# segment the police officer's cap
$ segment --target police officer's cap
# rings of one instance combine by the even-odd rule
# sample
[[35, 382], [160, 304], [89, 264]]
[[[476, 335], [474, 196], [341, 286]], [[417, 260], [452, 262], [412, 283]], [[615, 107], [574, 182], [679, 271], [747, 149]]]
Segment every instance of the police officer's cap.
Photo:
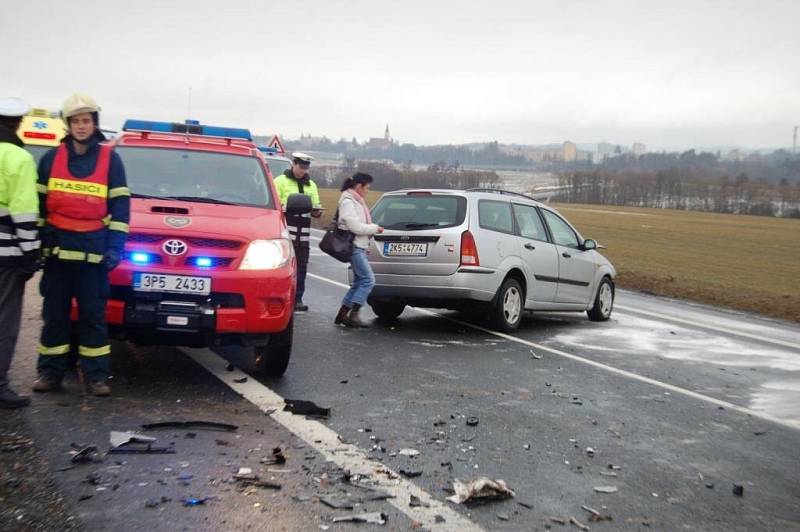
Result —
[[291, 154], [293, 162], [302, 166], [306, 167], [310, 166], [313, 157], [304, 153], [300, 152], [294, 152]]
[[30, 111], [30, 107], [25, 101], [20, 98], [14, 97], [5, 97], [0, 99], [0, 116], [9, 117], [21, 117], [25, 115]]

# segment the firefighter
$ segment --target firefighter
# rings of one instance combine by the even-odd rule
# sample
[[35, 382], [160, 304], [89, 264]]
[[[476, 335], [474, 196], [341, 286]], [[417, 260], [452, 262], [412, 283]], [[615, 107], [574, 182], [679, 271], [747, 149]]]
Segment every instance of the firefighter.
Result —
[[[102, 143], [105, 139], [99, 128], [99, 108], [92, 98], [76, 92], [64, 102], [62, 113], [68, 132], [61, 145], [44, 155], [40, 162], [38, 186], [42, 232], [42, 253], [45, 258], [44, 272], [40, 288], [44, 299], [42, 313], [44, 322], [39, 346], [38, 377], [33, 386], [35, 392], [47, 392], [59, 387], [64, 374], [72, 337], [76, 336], [80, 367], [91, 394], [105, 397], [111, 393], [107, 381], [110, 374], [110, 348], [105, 320], [105, 309], [109, 291], [108, 273], [119, 264], [128, 230], [130, 195], [121, 158], [110, 146]], [[77, 301], [78, 313], [77, 334], [70, 336], [70, 310], [73, 297]]]
[[295, 304], [295, 311], [308, 311], [308, 306], [304, 304], [303, 299], [310, 249], [310, 231], [311, 223], [310, 216], [317, 218], [321, 216], [322, 210], [317, 186], [310, 178], [308, 170], [313, 159], [311, 156], [295, 151], [292, 155], [292, 167], [276, 178], [275, 183], [281, 205], [285, 209], [288, 196], [297, 192], [311, 197], [313, 209], [310, 214], [287, 216], [287, 223], [297, 260], [297, 282]]
[[29, 110], [29, 106], [20, 98], [0, 98], [0, 408], [17, 408], [27, 406], [30, 402], [30, 398], [17, 395], [10, 387], [7, 375], [15, 349], [21, 321], [24, 287], [36, 270], [40, 245], [37, 235], [38, 198], [36, 192], [36, 167], [32, 156], [23, 148], [23, 144], [16, 133], [23, 117]]

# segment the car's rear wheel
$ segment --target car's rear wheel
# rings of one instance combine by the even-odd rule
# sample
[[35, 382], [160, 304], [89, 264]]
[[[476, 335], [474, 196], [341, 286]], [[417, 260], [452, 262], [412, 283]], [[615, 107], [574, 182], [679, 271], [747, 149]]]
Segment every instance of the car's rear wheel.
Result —
[[293, 339], [293, 317], [284, 331], [271, 334], [267, 346], [256, 346], [254, 349], [254, 364], [255, 372], [270, 377], [281, 377], [285, 372], [288, 366], [291, 354]]
[[591, 321], [606, 321], [610, 318], [613, 308], [615, 293], [613, 282], [608, 277], [604, 277], [600, 282], [595, 299], [593, 307], [586, 312]]
[[405, 308], [405, 303], [388, 301], [377, 301], [369, 304], [373, 311], [379, 318], [386, 320], [395, 320], [401, 315]]
[[498, 293], [492, 313], [492, 320], [495, 326], [502, 331], [508, 332], [516, 330], [520, 324], [524, 308], [524, 294], [518, 281], [512, 278], [507, 278], [503, 283]]

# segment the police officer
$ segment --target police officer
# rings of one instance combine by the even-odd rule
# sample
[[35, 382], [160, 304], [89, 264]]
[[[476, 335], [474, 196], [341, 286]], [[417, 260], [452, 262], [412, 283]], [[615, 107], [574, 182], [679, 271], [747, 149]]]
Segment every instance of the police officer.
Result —
[[68, 132], [61, 145], [44, 155], [39, 165], [40, 223], [44, 225], [42, 232], [42, 252], [46, 260], [41, 285], [44, 324], [39, 347], [38, 377], [33, 386], [35, 392], [48, 392], [60, 386], [70, 348], [70, 311], [72, 298], [77, 299], [78, 311], [77, 337], [81, 368], [90, 392], [98, 397], [111, 394], [106, 380], [110, 374], [110, 348], [105, 320], [105, 309], [109, 291], [108, 272], [119, 264], [128, 230], [130, 193], [127, 187], [122, 161], [109, 145], [100, 143], [106, 140], [99, 128], [99, 108], [92, 98], [76, 92], [64, 102], [62, 113]]
[[[293, 152], [292, 157], [292, 167], [276, 178], [275, 183], [281, 205], [285, 209], [289, 195], [297, 193], [305, 194], [311, 197], [313, 209], [310, 215], [316, 218], [321, 216], [322, 210], [317, 186], [309, 177], [308, 171], [313, 157], [300, 152]], [[310, 249], [310, 233], [311, 221], [308, 213], [303, 215], [287, 216], [287, 224], [292, 240], [298, 264], [295, 306], [295, 311], [308, 311], [308, 306], [303, 303], [303, 299]]]
[[10, 388], [7, 374], [12, 360], [20, 327], [24, 286], [36, 270], [40, 245], [37, 234], [38, 199], [36, 193], [36, 170], [33, 158], [24, 148], [16, 132], [24, 115], [29, 111], [29, 106], [20, 98], [0, 98], [0, 408], [16, 408], [28, 405], [31, 400], [27, 397], [19, 396]]

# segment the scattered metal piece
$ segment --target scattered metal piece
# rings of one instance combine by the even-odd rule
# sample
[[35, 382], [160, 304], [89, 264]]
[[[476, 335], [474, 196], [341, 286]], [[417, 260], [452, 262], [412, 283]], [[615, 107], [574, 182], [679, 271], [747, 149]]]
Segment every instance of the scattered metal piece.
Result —
[[733, 493], [735, 496], [742, 497], [744, 492], [744, 490], [743, 485], [738, 484], [734, 484], [733, 489]]
[[156, 438], [139, 434], [132, 431], [110, 431], [110, 443], [112, 447], [118, 447], [130, 443], [152, 443], [156, 441]]
[[481, 477], [467, 483], [456, 480], [453, 483], [453, 490], [455, 494], [447, 499], [447, 500], [457, 504], [474, 501], [479, 499], [484, 500], [500, 500], [515, 497], [515, 492], [509, 489], [504, 480], [494, 480], [487, 477]]
[[468, 442], [474, 440], [477, 436], [477, 434], [472, 434], [472, 435], [465, 437], [460, 440], [463, 442]]
[[473, 427], [478, 425], [479, 421], [478, 417], [472, 416], [471, 416], [467, 418], [466, 423], [467, 426], [471, 426]]
[[304, 415], [309, 417], [322, 418], [328, 418], [330, 415], [330, 408], [323, 408], [310, 401], [300, 400], [284, 399], [285, 405], [283, 409], [284, 410], [296, 415]]
[[385, 514], [376, 512], [374, 513], [367, 513], [348, 516], [342, 516], [334, 517], [332, 521], [335, 523], [342, 522], [360, 522], [374, 524], [384, 525], [389, 517]]
[[349, 499], [344, 499], [328, 497], [320, 497], [320, 503], [321, 503], [333, 509], [347, 509], [352, 510], [354, 507], [354, 502]]
[[94, 462], [99, 460], [99, 455], [98, 450], [96, 446], [87, 446], [78, 450], [71, 458], [71, 462], [76, 464], [81, 463]]
[[233, 382], [236, 383], [244, 383], [248, 381], [248, 377], [244, 376], [242, 377], [241, 377], [233, 379]]
[[577, 520], [574, 516], [570, 516], [569, 519], [570, 523], [577, 527], [579, 529], [583, 531], [589, 531], [589, 527]]
[[146, 430], [154, 430], [168, 428], [188, 429], [191, 428], [201, 428], [211, 430], [218, 430], [232, 432], [237, 430], [239, 426], [223, 423], [204, 421], [167, 421], [147, 424], [143, 424], [142, 427]]
[[418, 450], [409, 448], [404, 448], [399, 451], [398, 454], [402, 456], [415, 457], [419, 455], [420, 453]]
[[597, 486], [593, 488], [596, 493], [603, 493], [607, 494], [616, 493], [618, 492], [618, 488], [615, 486]]

